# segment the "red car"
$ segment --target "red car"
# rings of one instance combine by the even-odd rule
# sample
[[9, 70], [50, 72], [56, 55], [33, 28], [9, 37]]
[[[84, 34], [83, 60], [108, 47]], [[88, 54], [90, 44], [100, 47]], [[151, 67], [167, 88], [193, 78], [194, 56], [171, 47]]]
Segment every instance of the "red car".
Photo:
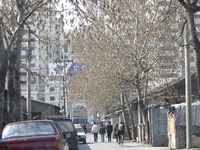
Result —
[[69, 148], [67, 142], [64, 138], [54, 122], [49, 120], [33, 120], [29, 121], [24, 121], [11, 123], [5, 126], [2, 133], [2, 137], [0, 141], [0, 150], [69, 150]]

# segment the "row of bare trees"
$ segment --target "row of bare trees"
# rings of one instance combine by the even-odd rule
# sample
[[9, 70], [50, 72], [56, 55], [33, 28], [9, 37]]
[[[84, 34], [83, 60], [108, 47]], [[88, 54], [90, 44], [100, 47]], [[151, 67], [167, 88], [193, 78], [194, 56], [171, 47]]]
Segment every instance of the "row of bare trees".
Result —
[[[180, 55], [181, 38], [183, 27], [185, 20], [188, 22], [191, 34], [191, 39], [194, 43], [194, 47], [196, 59], [197, 77], [199, 78], [199, 54], [198, 49], [200, 48], [194, 21], [194, 14], [199, 11], [198, 0], [159, 1], [137, 0], [136, 1], [126, 0], [121, 1], [117, 0], [106, 0], [88, 1], [81, 0], [73, 2], [79, 12], [79, 14], [83, 20], [83, 24], [76, 33], [71, 36], [71, 43], [74, 55], [80, 62], [84, 64], [84, 71], [78, 73], [72, 78], [71, 85], [72, 94], [73, 99], [85, 99], [87, 103], [98, 110], [102, 110], [102, 108], [112, 109], [117, 105], [121, 106], [123, 114], [126, 106], [131, 124], [133, 128], [131, 133], [127, 130], [128, 137], [136, 140], [136, 135], [138, 135], [138, 141], [149, 141], [149, 134], [147, 110], [148, 104], [146, 97], [147, 93], [150, 89], [154, 88], [156, 84], [161, 83], [167, 79], [167, 76], [170, 72], [179, 73], [182, 62]], [[138, 134], [133, 127], [135, 126], [131, 104], [133, 99], [126, 95], [130, 93], [137, 98], [138, 125]], [[146, 132], [142, 133], [142, 126], [143, 124]], [[183, 11], [184, 13], [184, 7], [186, 11], [186, 20]], [[124, 120], [126, 126], [127, 120]]]

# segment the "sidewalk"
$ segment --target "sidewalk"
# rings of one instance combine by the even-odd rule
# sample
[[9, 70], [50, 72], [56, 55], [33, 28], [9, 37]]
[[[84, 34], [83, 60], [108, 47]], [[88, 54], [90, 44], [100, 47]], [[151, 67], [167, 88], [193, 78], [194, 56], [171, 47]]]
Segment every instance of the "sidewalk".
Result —
[[[153, 147], [150, 145], [148, 145], [136, 142], [126, 141], [125, 141], [122, 147], [123, 150], [129, 150], [131, 148], [133, 150], [170, 150], [170, 148], [168, 147]], [[115, 144], [117, 144], [116, 142]], [[119, 146], [118, 144], [117, 146]]]
[[[168, 147], [152, 147], [151, 145], [147, 145], [140, 143], [128, 141], [125, 141], [124, 146], [125, 147], [133, 147], [134, 149], [135, 150], [170, 150], [170, 148]], [[190, 150], [200, 150], [200, 148], [193, 148]], [[180, 150], [188, 150], [186, 149], [177, 149]]]
[[[116, 140], [114, 139], [113, 138], [111, 143], [106, 142], [109, 140], [106, 138], [104, 143], [102, 143], [100, 142], [100, 138], [97, 140], [99, 141], [98, 143], [94, 143], [93, 140], [93, 135], [91, 134], [87, 134], [87, 144], [88, 148], [84, 148], [80, 150], [170, 150], [170, 148], [168, 147], [153, 147], [150, 145], [140, 143], [136, 142], [134, 142], [126, 140], [124, 141], [123, 146], [120, 144], [116, 143]], [[191, 150], [200, 150], [200, 148], [194, 148]], [[185, 149], [178, 149], [181, 150], [187, 150]], [[83, 147], [87, 145], [81, 145]]]

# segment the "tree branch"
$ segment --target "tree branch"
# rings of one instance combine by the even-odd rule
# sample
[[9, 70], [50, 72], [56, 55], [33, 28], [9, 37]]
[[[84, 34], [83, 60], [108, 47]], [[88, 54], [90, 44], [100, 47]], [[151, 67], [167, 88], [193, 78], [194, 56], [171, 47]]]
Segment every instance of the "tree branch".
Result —
[[179, 3], [186, 9], [188, 9], [188, 7], [187, 3], [183, 0], [178, 0]]
[[11, 38], [10, 42], [8, 46], [8, 51], [10, 51], [11, 47], [14, 42], [18, 32], [20, 29], [29, 18], [35, 11], [43, 6], [49, 2], [51, 0], [47, 0], [47, 1], [41, 4], [39, 1], [38, 4], [28, 13], [27, 14], [24, 18], [25, 19], [21, 20], [21, 22], [19, 24], [17, 28], [14, 32], [14, 33]]
[[197, 4], [198, 0], [194, 0], [192, 3], [192, 5], [196, 6], [195, 5]]
[[181, 37], [183, 34], [185, 28], [186, 22], [187, 24], [187, 20], [186, 18], [182, 26], [181, 32], [179, 37]]

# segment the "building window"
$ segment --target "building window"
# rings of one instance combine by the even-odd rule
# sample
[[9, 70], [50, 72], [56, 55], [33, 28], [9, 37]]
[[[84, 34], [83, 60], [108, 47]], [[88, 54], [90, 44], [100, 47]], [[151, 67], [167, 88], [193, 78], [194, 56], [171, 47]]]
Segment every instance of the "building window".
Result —
[[26, 59], [28, 57], [25, 55], [23, 56], [22, 54], [21, 59]]
[[[27, 64], [22, 64], [21, 62], [21, 67], [24, 68], [28, 67], [27, 66]], [[21, 72], [20, 74], [22, 75]], [[26, 74], [25, 73], [25, 75], [26, 75]]]
[[36, 81], [31, 81], [32, 86], [33, 85], [36, 84]]
[[21, 85], [23, 85], [23, 86], [27, 84], [27, 81], [20, 81]]
[[22, 76], [26, 76], [27, 74], [27, 72], [20, 72], [21, 77]]
[[24, 56], [26, 56], [26, 51], [21, 51], [21, 55]]
[[23, 51], [27, 51], [27, 47], [22, 47], [21, 50]]
[[64, 53], [68, 53], [68, 46], [66, 44], [64, 47]]
[[55, 30], [59, 29], [59, 27], [61, 26], [57, 25], [55, 26]]
[[55, 97], [53, 96], [51, 96], [50, 99], [50, 101], [55, 101]]
[[45, 98], [43, 97], [40, 98], [41, 101], [45, 101]]
[[31, 67], [35, 67], [37, 65], [32, 63], [31, 66]]
[[50, 92], [56, 91], [55, 90], [55, 88], [54, 87], [50, 87]]

